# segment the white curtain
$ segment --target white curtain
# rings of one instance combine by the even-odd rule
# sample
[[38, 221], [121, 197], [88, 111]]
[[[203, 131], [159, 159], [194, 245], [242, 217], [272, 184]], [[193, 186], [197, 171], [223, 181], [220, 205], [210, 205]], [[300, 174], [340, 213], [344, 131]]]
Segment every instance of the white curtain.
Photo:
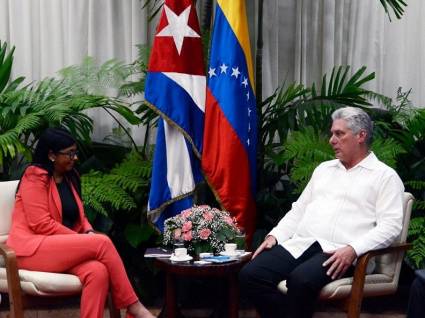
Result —
[[52, 75], [64, 66], [81, 63], [82, 59], [87, 55], [95, 57], [101, 62], [114, 58], [130, 62], [134, 60], [137, 55], [135, 44], [147, 43], [149, 30], [148, 29], [146, 10], [142, 10], [142, 1], [136, 0], [0, 0], [0, 39], [7, 42], [16, 47], [15, 58], [16, 62], [13, 71], [13, 75], [23, 75], [32, 80], [40, 79]]
[[[402, 86], [405, 90], [412, 88], [412, 102], [419, 107], [425, 106], [425, 90], [421, 89], [425, 81], [425, 18], [425, 3], [421, 0], [409, 0], [403, 19], [390, 22], [378, 0], [264, 0], [263, 98], [269, 96], [281, 83], [295, 81], [310, 85], [313, 81], [319, 82], [323, 74], [330, 71], [334, 65], [351, 65], [354, 70], [366, 64], [369, 72], [376, 71], [376, 78], [368, 87], [393, 98], [398, 87]], [[85, 55], [93, 56], [100, 64], [113, 57], [128, 63], [134, 61], [137, 53], [136, 44], [151, 43], [157, 21], [148, 24], [147, 13], [142, 7], [144, 1], [136, 0], [0, 0], [0, 40], [16, 46], [13, 76], [25, 76], [28, 82], [55, 75], [58, 70], [67, 66], [81, 63]], [[111, 129], [115, 124], [104, 112], [91, 113], [96, 122], [94, 138], [98, 140], [111, 133]], [[247, 0], [252, 46], [255, 54], [258, 1]], [[144, 137], [144, 129], [135, 127], [132, 133], [137, 142], [141, 143]], [[198, 14], [204, 1], [198, 0]]]
[[[0, 40], [5, 41], [11, 46], [15, 46], [13, 71], [12, 77], [26, 76], [26, 83], [56, 75], [58, 70], [70, 65], [80, 64], [86, 55], [94, 57], [99, 64], [113, 58], [129, 63], [134, 61], [137, 56], [137, 49], [136, 44], [144, 44], [148, 43], [152, 31], [148, 24], [146, 10], [142, 9], [143, 1], [137, 0], [0, 0]], [[91, 117], [95, 120], [94, 138], [100, 140], [106, 135], [111, 134], [111, 128], [117, 125], [107, 114], [100, 110], [90, 112]], [[142, 142], [144, 134], [144, 128], [133, 127], [133, 134], [137, 142]]]
[[329, 73], [334, 65], [351, 65], [353, 71], [364, 65], [369, 72], [376, 71], [376, 79], [367, 86], [369, 88], [391, 97], [395, 96], [396, 90], [400, 86], [406, 90], [412, 88], [411, 98], [414, 104], [419, 107], [425, 106], [425, 93], [422, 89], [425, 78], [425, 65], [423, 57], [425, 53], [425, 23], [422, 17], [425, 16], [425, 3], [421, 0], [409, 0], [405, 15], [398, 21], [394, 16], [391, 23], [378, 0], [264, 0], [265, 20], [264, 31], [265, 41], [263, 66], [264, 96], [270, 95], [276, 87], [285, 81], [290, 82], [295, 81], [310, 85], [313, 81], [318, 83], [325, 72]]

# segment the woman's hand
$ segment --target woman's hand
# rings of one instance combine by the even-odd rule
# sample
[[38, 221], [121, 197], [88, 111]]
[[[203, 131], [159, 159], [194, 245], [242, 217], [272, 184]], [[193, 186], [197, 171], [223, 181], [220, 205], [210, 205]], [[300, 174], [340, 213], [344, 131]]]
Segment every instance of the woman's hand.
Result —
[[268, 235], [259, 247], [257, 248], [252, 257], [252, 259], [254, 258], [264, 250], [266, 249], [270, 249], [275, 245], [277, 244], [277, 241], [275, 237], [271, 235]]

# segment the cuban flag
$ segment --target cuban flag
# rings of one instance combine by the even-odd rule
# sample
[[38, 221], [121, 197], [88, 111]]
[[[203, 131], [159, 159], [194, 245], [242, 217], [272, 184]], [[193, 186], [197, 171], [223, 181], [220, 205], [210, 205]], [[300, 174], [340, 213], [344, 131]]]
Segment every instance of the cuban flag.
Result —
[[254, 92], [254, 79], [245, 3], [245, 0], [218, 0], [217, 2], [209, 62], [205, 117], [204, 144], [202, 159], [202, 167], [208, 182], [216, 194], [222, 206], [235, 217], [239, 225], [245, 229], [249, 241], [255, 229], [256, 206], [255, 201], [257, 125], [256, 104]]
[[200, 158], [203, 146], [203, 139], [206, 81], [199, 24], [195, 6], [191, 0], [166, 0], [164, 4], [154, 40], [148, 68], [145, 90], [145, 98], [152, 108], [160, 114], [157, 132], [157, 138], [154, 155], [151, 187], [148, 206], [148, 217], [162, 232], [164, 220], [177, 214], [181, 211], [192, 206], [192, 196], [195, 186], [203, 179], [200, 167]]

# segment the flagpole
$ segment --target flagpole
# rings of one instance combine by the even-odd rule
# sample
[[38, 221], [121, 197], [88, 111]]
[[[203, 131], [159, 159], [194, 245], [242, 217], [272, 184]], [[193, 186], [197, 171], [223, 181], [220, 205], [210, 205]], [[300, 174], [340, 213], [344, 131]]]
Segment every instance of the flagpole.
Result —
[[[262, 66], [263, 44], [263, 0], [259, 0], [258, 16], [257, 35], [256, 59], [256, 92], [257, 104], [259, 108], [262, 101]], [[258, 108], [258, 113], [261, 114], [261, 109]]]
[[[259, 132], [261, 131], [263, 122], [262, 109], [262, 65], [263, 43], [263, 0], [259, 0], [258, 5], [259, 6], [258, 11], [257, 39], [256, 56], [256, 85], [255, 83], [256, 91], [257, 113], [258, 119], [258, 126]], [[262, 171], [263, 170], [264, 154], [264, 146], [261, 142], [257, 142], [257, 152], [258, 156], [257, 167], [257, 189], [261, 189], [264, 179]], [[257, 137], [260, 138], [261, 134], [260, 132]]]
[[211, 29], [211, 23], [212, 11], [213, 5], [212, 0], [205, 0], [204, 6], [202, 9], [202, 13], [201, 30], [203, 34], [204, 34]]

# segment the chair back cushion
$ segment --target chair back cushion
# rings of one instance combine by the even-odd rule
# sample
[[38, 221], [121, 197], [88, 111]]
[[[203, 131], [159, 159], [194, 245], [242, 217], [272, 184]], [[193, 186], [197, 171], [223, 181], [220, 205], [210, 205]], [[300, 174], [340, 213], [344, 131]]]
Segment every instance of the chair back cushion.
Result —
[[[395, 253], [382, 255], [375, 258], [376, 267], [374, 273], [380, 274], [384, 274], [398, 281], [398, 278], [402, 264], [402, 260], [404, 256], [404, 251], [399, 253]], [[403, 202], [403, 223], [402, 230], [399, 236], [394, 243], [405, 243], [407, 238], [408, 230], [411, 216], [412, 206], [414, 199], [411, 193], [404, 193]]]
[[17, 187], [19, 180], [12, 181], [8, 181], [0, 182], [0, 243], [4, 243], [7, 239], [7, 236], [10, 230], [12, 214], [14, 206], [15, 200], [15, 195]]

